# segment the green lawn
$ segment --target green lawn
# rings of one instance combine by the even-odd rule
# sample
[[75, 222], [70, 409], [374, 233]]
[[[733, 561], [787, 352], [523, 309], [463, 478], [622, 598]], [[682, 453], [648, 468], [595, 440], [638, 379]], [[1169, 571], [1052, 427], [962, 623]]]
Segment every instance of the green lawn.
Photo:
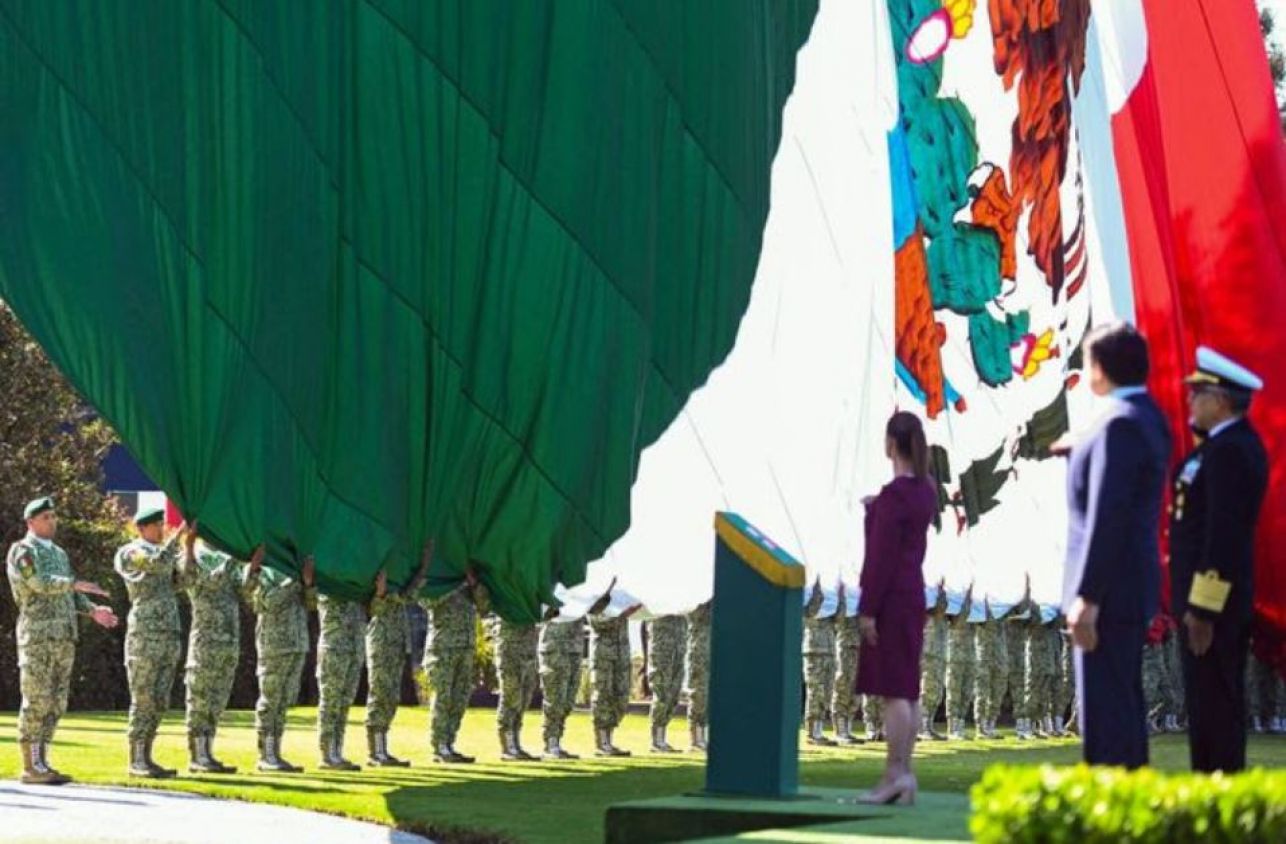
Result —
[[[304, 774], [268, 776], [253, 773], [255, 746], [251, 712], [231, 712], [217, 748], [224, 761], [241, 767], [241, 773], [227, 777], [183, 777], [163, 784], [167, 788], [325, 811], [396, 826], [449, 842], [501, 840], [555, 844], [602, 841], [604, 810], [612, 803], [699, 790], [703, 784], [703, 758], [695, 755], [660, 757], [647, 754], [647, 720], [631, 715], [618, 735], [618, 743], [640, 755], [624, 760], [587, 759], [565, 763], [501, 763], [492, 712], [471, 710], [458, 748], [480, 758], [473, 766], [437, 766], [428, 761], [427, 716], [422, 707], [401, 710], [391, 743], [393, 751], [415, 762], [411, 769], [369, 770], [351, 774], [317, 772], [312, 709], [295, 709], [286, 739], [286, 757], [309, 768]], [[989, 763], [1074, 763], [1079, 757], [1075, 741], [1020, 743], [1011, 738], [997, 743], [932, 743], [917, 746], [922, 790], [965, 792]], [[73, 714], [64, 720], [52, 756], [54, 763], [83, 782], [138, 785], [125, 777], [124, 714]], [[805, 784], [860, 789], [879, 775], [883, 746], [803, 752], [801, 779]], [[156, 749], [159, 763], [182, 769], [186, 767], [186, 744], [180, 718], [171, 716]], [[1186, 769], [1186, 743], [1181, 735], [1153, 740], [1153, 761], [1161, 769]], [[0, 717], [0, 778], [14, 778], [18, 771], [13, 712]], [[1251, 764], [1286, 766], [1286, 738], [1261, 737], [1251, 741]], [[575, 714], [564, 746], [574, 752], [589, 753], [592, 728], [585, 713]], [[354, 709], [349, 741], [350, 757], [357, 761], [366, 753], [360, 709]], [[539, 712], [528, 716], [524, 739], [529, 751], [539, 747]], [[680, 721], [671, 734], [686, 740], [686, 728]]]

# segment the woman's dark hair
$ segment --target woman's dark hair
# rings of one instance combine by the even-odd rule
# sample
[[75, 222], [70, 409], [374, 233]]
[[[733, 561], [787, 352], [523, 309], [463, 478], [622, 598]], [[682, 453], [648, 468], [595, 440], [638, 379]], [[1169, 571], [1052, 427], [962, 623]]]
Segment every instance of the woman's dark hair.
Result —
[[886, 436], [892, 440], [899, 455], [911, 462], [915, 476], [921, 479], [927, 478], [929, 473], [927, 442], [922, 423], [916, 415], [905, 411], [900, 411], [893, 414], [886, 427]]
[[1091, 360], [1099, 365], [1103, 372], [1112, 383], [1119, 387], [1145, 386], [1148, 378], [1150, 365], [1147, 341], [1133, 326], [1123, 322], [1099, 327], [1091, 331], [1086, 338], [1084, 346]]

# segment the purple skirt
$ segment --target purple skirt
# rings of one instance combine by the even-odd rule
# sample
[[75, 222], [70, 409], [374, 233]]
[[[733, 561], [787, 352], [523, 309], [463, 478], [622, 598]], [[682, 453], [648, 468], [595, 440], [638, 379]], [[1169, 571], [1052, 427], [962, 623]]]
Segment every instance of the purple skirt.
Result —
[[915, 701], [920, 697], [921, 664], [925, 618], [923, 594], [919, 593], [907, 601], [890, 601], [876, 619], [877, 645], [873, 647], [865, 641], [861, 643], [859, 668], [855, 691], [859, 694]]

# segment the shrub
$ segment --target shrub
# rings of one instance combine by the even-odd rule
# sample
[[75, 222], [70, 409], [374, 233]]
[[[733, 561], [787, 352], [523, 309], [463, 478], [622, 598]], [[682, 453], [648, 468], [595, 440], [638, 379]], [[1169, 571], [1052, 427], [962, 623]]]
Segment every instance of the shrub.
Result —
[[992, 766], [971, 791], [973, 811], [970, 828], [975, 840], [986, 843], [1067, 842], [1094, 844], [1127, 840], [1160, 844], [1194, 842], [1286, 842], [1286, 772], [1257, 769], [1232, 776], [1189, 774], [1166, 775], [1150, 769], [1133, 770], [1080, 767], [1026, 767]]

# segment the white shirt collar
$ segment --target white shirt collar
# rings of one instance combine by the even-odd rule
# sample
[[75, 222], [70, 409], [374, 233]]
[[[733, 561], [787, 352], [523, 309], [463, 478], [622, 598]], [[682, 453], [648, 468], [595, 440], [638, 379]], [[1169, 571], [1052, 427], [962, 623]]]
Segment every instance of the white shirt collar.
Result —
[[1228, 428], [1240, 421], [1243, 417], [1239, 416], [1235, 416], [1213, 427], [1208, 434], [1207, 439], [1212, 439]]
[[1115, 398], [1123, 400], [1138, 395], [1142, 395], [1147, 393], [1147, 388], [1144, 386], [1136, 385], [1132, 386], [1119, 387], [1111, 391], [1111, 396]]
[[44, 539], [29, 531], [27, 535], [28, 539], [34, 542], [41, 547], [47, 549], [51, 549], [55, 544], [50, 540]]

